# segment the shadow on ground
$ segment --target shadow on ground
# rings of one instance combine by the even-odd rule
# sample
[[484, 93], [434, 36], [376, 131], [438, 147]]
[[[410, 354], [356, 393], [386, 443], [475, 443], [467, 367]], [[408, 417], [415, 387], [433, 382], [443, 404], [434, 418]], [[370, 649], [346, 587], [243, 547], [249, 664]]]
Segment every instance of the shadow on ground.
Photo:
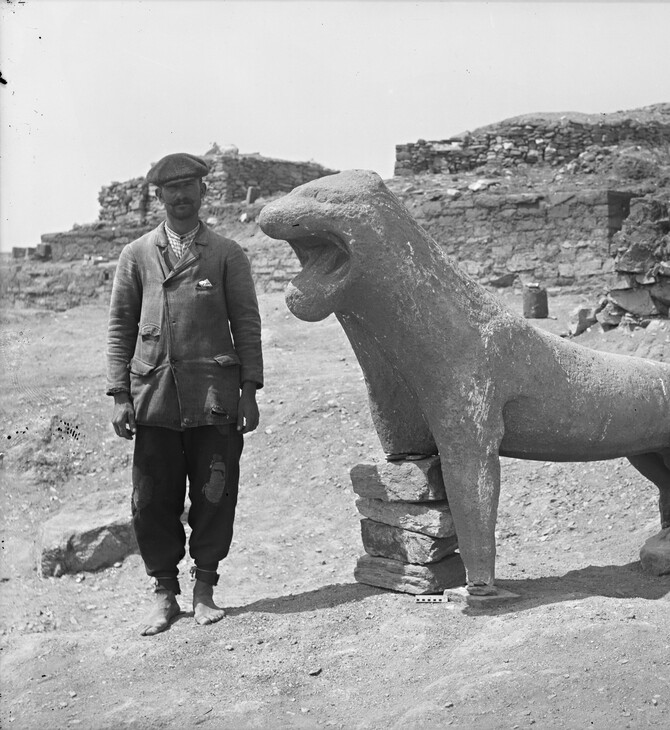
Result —
[[[670, 576], [651, 576], [643, 572], [639, 560], [625, 565], [591, 566], [582, 569], [570, 571], [562, 576], [552, 576], [522, 580], [511, 580], [497, 581], [500, 587], [519, 595], [519, 599], [497, 605], [464, 608], [465, 613], [498, 615], [529, 610], [538, 606], [585, 599], [594, 596], [622, 599], [642, 598], [648, 600], [660, 600], [670, 595]], [[313, 611], [361, 601], [371, 596], [392, 592], [383, 589], [356, 583], [341, 583], [326, 586], [299, 594], [262, 599], [244, 606], [226, 609], [229, 616], [236, 616], [252, 612], [287, 614]]]
[[616, 599], [627, 599], [640, 598], [648, 600], [660, 600], [670, 595], [670, 576], [653, 576], [644, 572], [638, 560], [624, 565], [590, 566], [577, 570], [570, 571], [561, 576], [552, 576], [521, 580], [506, 580], [497, 582], [500, 587], [519, 595], [520, 599], [488, 607], [466, 608], [465, 612], [492, 614], [514, 613], [534, 608], [538, 606], [585, 599], [594, 596], [599, 596]]
[[228, 615], [235, 616], [251, 612], [286, 614], [313, 611], [361, 601], [368, 597], [385, 593], [385, 590], [357, 583], [340, 583], [326, 586], [299, 594], [262, 599], [241, 607], [226, 609]]

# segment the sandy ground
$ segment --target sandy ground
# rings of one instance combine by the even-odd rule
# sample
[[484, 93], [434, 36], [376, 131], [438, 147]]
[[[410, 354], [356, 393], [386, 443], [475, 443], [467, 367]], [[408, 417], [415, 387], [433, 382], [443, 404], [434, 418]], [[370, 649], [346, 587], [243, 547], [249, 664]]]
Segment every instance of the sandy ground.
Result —
[[[356, 559], [363, 552], [349, 471], [355, 464], [383, 457], [369, 415], [361, 372], [334, 317], [316, 325], [300, 322], [289, 314], [280, 295], [261, 297], [268, 382], [260, 395], [261, 427], [246, 440], [236, 534], [215, 595], [229, 615], [219, 624], [199, 628], [191, 616], [187, 558], [182, 568], [182, 614], [163, 635], [141, 638], [136, 627], [149, 604], [150, 585], [137, 555], [101, 572], [42, 579], [35, 573], [34, 539], [42, 521], [86, 495], [129, 504], [129, 444], [112, 435], [110, 401], [103, 394], [106, 309], [100, 304], [58, 313], [5, 309], [2, 314], [2, 467], [0, 592], [2, 698], [0, 727], [18, 729], [72, 728], [404, 728], [607, 728], [670, 727], [670, 578], [644, 575], [638, 561], [639, 548], [659, 527], [655, 489], [623, 460], [585, 464], [557, 464], [504, 460], [497, 565], [499, 585], [522, 595], [516, 603], [480, 610], [416, 602], [413, 597], [357, 584], [352, 577]], [[593, 333], [583, 339], [593, 346], [626, 352], [638, 350], [645, 334]], [[576, 297], [562, 296], [550, 299], [551, 319], [541, 324], [555, 331], [563, 331]], [[64, 426], [61, 437], [45, 443], [43, 433], [53, 417]], [[520, 297], [507, 296], [511, 306], [520, 312]]]

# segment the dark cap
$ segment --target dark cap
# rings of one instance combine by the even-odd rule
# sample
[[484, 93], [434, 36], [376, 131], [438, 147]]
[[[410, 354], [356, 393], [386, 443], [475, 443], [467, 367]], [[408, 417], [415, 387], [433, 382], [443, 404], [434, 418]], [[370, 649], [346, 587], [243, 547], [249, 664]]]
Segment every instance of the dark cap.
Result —
[[186, 153], [174, 153], [164, 157], [152, 166], [146, 177], [147, 181], [152, 184], [157, 186], [161, 186], [171, 182], [184, 179], [201, 178], [209, 173], [209, 166], [202, 158]]

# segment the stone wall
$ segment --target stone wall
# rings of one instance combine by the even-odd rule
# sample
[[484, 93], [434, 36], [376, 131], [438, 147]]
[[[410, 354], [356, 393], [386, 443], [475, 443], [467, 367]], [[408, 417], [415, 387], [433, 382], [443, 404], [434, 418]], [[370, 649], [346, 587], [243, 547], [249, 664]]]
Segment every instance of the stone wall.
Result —
[[449, 189], [442, 191], [411, 191], [399, 194], [414, 217], [443, 248], [448, 255], [456, 259], [467, 272], [482, 282], [509, 286], [517, 276], [523, 282], [537, 281], [549, 286], [564, 285], [595, 287], [604, 282], [604, 275], [613, 272], [616, 248], [612, 243], [612, 235], [621, 226], [631, 194], [600, 190], [580, 190], [549, 193], [530, 192], [522, 193], [494, 192], [489, 190]]
[[[208, 189], [201, 213], [204, 218], [216, 214], [218, 207], [222, 204], [246, 200], [248, 189], [253, 187], [255, 196], [267, 197], [277, 193], [288, 192], [297, 186], [317, 178], [336, 172], [313, 162], [296, 162], [263, 157], [256, 154], [239, 154], [236, 148], [221, 149], [216, 145], [203, 156], [210, 165], [211, 172], [205, 179]], [[99, 220], [106, 225], [115, 226], [139, 225], [159, 221], [163, 215], [162, 207], [155, 197], [153, 187], [142, 177], [122, 182], [114, 182], [102, 188], [98, 198], [100, 205]]]
[[124, 246], [128, 243], [142, 235], [153, 227], [153, 224], [137, 225], [132, 224], [110, 227], [100, 223], [87, 226], [77, 226], [70, 231], [41, 235], [42, 244], [49, 246], [51, 260], [57, 262], [83, 260], [89, 258], [102, 257], [106, 259], [116, 259]]
[[545, 163], [560, 165], [575, 158], [588, 147], [595, 145], [601, 146], [632, 142], [653, 147], [669, 146], [670, 142], [670, 104], [658, 104], [644, 109], [600, 115], [568, 114], [524, 115], [454, 137], [438, 141], [419, 140], [414, 143], [396, 145], [395, 176], [405, 176], [427, 172], [457, 173], [490, 164], [506, 167], [513, 167], [521, 163]]

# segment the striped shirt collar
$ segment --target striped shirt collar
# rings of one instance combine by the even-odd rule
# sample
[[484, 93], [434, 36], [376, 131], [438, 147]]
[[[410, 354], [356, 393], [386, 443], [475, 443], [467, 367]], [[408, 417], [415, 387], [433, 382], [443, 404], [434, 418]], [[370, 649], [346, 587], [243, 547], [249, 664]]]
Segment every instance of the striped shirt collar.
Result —
[[170, 245], [177, 258], [180, 259], [185, 251], [194, 241], [200, 228], [200, 222], [190, 231], [181, 235], [175, 232], [168, 226], [167, 222], [164, 223], [164, 229]]

